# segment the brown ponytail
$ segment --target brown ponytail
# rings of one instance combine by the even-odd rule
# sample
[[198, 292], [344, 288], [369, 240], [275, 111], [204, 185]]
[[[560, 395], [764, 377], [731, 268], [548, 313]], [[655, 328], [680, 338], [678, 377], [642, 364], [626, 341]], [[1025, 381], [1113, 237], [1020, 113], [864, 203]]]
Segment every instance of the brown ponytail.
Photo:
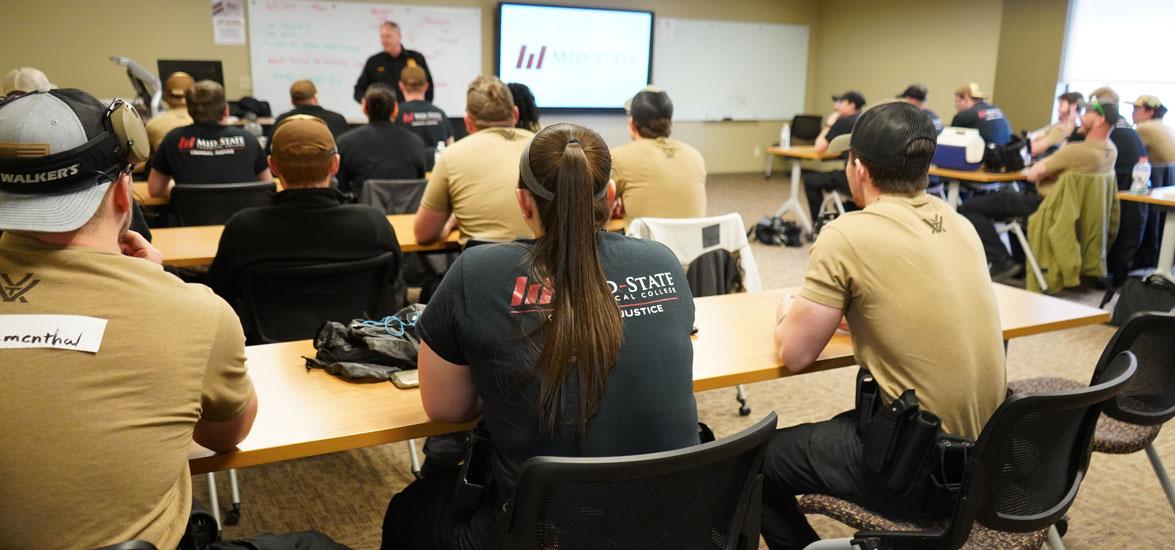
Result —
[[540, 391], [538, 409], [540, 428], [545, 434], [551, 434], [565, 409], [565, 383], [573, 374], [578, 380], [578, 434], [585, 437], [587, 421], [597, 412], [604, 393], [609, 370], [617, 359], [622, 338], [622, 324], [619, 309], [606, 281], [597, 251], [597, 233], [608, 218], [610, 209], [603, 195], [610, 177], [611, 159], [607, 146], [601, 137], [591, 130], [572, 124], [557, 124], [544, 129], [535, 136], [524, 159], [523, 180], [530, 177], [532, 186], [520, 180], [520, 188], [529, 189], [536, 185], [540, 188], [532, 191], [544, 229], [531, 253], [533, 275], [550, 286], [553, 292], [552, 313], [539, 332], [546, 335], [537, 363]]

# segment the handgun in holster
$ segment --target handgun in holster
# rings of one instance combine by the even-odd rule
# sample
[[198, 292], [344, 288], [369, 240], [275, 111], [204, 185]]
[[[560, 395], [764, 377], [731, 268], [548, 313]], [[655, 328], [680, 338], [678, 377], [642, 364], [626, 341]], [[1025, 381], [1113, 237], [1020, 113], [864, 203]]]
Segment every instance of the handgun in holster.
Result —
[[468, 519], [480, 505], [487, 485], [492, 474], [490, 456], [493, 450], [493, 444], [490, 438], [488, 430], [483, 423], [479, 423], [472, 432], [471, 440], [466, 457], [461, 466], [460, 478], [454, 488], [453, 501], [453, 516], [458, 519]]

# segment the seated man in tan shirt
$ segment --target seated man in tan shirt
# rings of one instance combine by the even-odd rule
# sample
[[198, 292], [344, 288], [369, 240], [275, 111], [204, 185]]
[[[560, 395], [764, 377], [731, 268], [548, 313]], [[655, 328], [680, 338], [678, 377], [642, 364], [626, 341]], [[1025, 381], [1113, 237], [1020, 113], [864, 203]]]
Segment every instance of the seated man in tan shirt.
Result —
[[1028, 172], [1027, 179], [1036, 186], [1027, 185], [1022, 191], [1007, 185], [995, 192], [972, 197], [959, 208], [959, 212], [972, 222], [983, 243], [992, 279], [1000, 282], [1017, 275], [1023, 271], [1022, 262], [1016, 261], [1000, 239], [994, 225], [996, 221], [1028, 216], [1035, 212], [1058, 177], [1067, 171], [1089, 174], [1113, 173], [1117, 150], [1108, 137], [1119, 117], [1117, 103], [1105, 97], [1094, 95], [1081, 118], [1083, 127], [1087, 128], [1085, 141], [1067, 143], [1051, 155], [1035, 163]]
[[[244, 335], [232, 309], [203, 285], [186, 284], [163, 270], [161, 253], [128, 227], [133, 204], [130, 165], [145, 159], [149, 151], [145, 129], [128, 104], [105, 115], [106, 107], [81, 90], [62, 89], [28, 94], [0, 105], [0, 172], [9, 177], [0, 187], [0, 271], [17, 288], [7, 289], [0, 307], [0, 362], [5, 372], [4, 395], [0, 402], [0, 433], [4, 434], [4, 452], [0, 453], [0, 546], [7, 548], [95, 548], [132, 540], [146, 540], [162, 550], [176, 548], [187, 527], [193, 497], [188, 458], [192, 441], [218, 452], [230, 451], [250, 432], [258, 402], [245, 366]], [[72, 163], [82, 168], [72, 172], [55, 169]], [[18, 149], [29, 158], [12, 159]]]
[[163, 86], [163, 102], [167, 105], [167, 110], [152, 117], [146, 124], [146, 128], [150, 144], [152, 155], [158, 150], [160, 144], [167, 133], [176, 128], [190, 125], [194, 122], [187, 109], [185, 97], [187, 92], [195, 83], [194, 79], [185, 72], [178, 71], [169, 75]]
[[706, 213], [706, 167], [701, 154], [691, 146], [669, 137], [672, 127], [673, 105], [667, 93], [657, 88], [648, 87], [635, 95], [626, 106], [629, 117], [627, 123], [632, 142], [612, 150], [612, 175], [619, 197], [616, 214], [623, 214], [626, 223], [641, 217], [676, 218], [704, 217]]
[[465, 122], [469, 135], [446, 148], [430, 175], [415, 221], [414, 232], [417, 242], [427, 244], [442, 240], [456, 225], [460, 230], [460, 241], [465, 246], [472, 240], [477, 242], [505, 242], [533, 236], [518, 210], [515, 196], [519, 181], [519, 163], [522, 152], [534, 134], [527, 130], [514, 128], [518, 115], [510, 90], [496, 77], [480, 76], [468, 86]]
[[1030, 151], [1032, 156], [1037, 158], [1046, 156], [1065, 143], [1077, 129], [1085, 104], [1083, 95], [1078, 92], [1068, 92], [1058, 96], [1057, 110], [1058, 118], [1057, 122], [1044, 127], [1032, 133], [1030, 139]]
[[[853, 199], [864, 210], [847, 213], [826, 225], [811, 249], [804, 284], [797, 298], [786, 298], [779, 307], [775, 338], [779, 360], [792, 372], [801, 372], [815, 361], [844, 319], [853, 335], [852, 344], [857, 363], [875, 378], [882, 402], [890, 402], [909, 389], [915, 390], [922, 409], [940, 416], [945, 433], [975, 439], [1005, 396], [1006, 380], [998, 309], [977, 236], [971, 225], [942, 201], [925, 193], [937, 135], [931, 120], [913, 105], [896, 102], [879, 105], [862, 114], [854, 126], [846, 171]], [[942, 518], [953, 512], [954, 499], [930, 483], [937, 457], [928, 453], [922, 476], [914, 475], [908, 494], [890, 493], [882, 475], [869, 471], [855, 411], [825, 421], [779, 429], [769, 444], [764, 462], [762, 533], [770, 549], [801, 548], [819, 538], [796, 507], [796, 494], [818, 493], [846, 499], [886, 515], [910, 518]]]

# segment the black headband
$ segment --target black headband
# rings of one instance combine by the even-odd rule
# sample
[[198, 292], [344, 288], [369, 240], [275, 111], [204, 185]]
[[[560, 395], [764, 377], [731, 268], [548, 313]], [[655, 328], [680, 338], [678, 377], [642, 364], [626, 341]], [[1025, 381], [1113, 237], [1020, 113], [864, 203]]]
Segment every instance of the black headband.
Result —
[[125, 156], [121, 151], [119, 139], [114, 133], [104, 132], [82, 146], [62, 152], [41, 157], [9, 158], [0, 158], [0, 191], [17, 194], [59, 194], [72, 192], [98, 184], [102, 181], [99, 175], [108, 175], [110, 170], [125, 164]]
[[[530, 149], [533, 144], [533, 137], [531, 141], [524, 149], [520, 162], [520, 175], [523, 182], [528, 189], [535, 195], [548, 201], [553, 201], [555, 197], [554, 193], [541, 185], [530, 166], [529, 155]], [[601, 199], [606, 195], [607, 189], [606, 185], [601, 191], [596, 194], [595, 199]], [[565, 147], [573, 144], [580, 145], [578, 138], [570, 138]]]

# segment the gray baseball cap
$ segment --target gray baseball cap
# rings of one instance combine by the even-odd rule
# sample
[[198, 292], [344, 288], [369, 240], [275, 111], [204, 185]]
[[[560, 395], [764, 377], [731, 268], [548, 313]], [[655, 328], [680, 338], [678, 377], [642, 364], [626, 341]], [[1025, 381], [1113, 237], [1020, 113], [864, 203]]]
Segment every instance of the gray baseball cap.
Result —
[[46, 92], [32, 92], [0, 103], [0, 230], [55, 232], [65, 232], [78, 229], [94, 215], [122, 165], [109, 145], [117, 143], [117, 139], [102, 123], [105, 108], [96, 98], [81, 90], [59, 89]]

